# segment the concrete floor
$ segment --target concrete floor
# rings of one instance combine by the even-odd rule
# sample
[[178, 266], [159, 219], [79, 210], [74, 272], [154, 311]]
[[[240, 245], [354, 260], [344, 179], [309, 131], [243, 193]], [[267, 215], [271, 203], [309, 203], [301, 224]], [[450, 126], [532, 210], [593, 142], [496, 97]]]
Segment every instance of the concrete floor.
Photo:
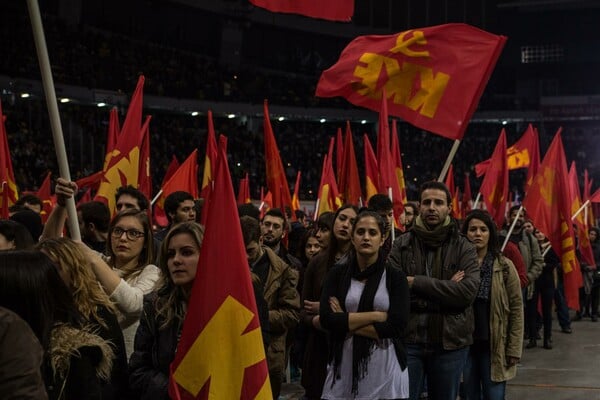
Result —
[[[593, 323], [588, 319], [572, 323], [573, 334], [563, 334], [556, 326], [553, 332], [554, 349], [550, 350], [543, 349], [539, 340], [539, 347], [532, 349], [524, 349], [522, 358], [517, 377], [508, 383], [506, 400], [600, 400], [600, 322]], [[302, 398], [303, 392], [302, 387], [297, 383], [284, 383], [280, 399], [291, 400], [297, 400]]]

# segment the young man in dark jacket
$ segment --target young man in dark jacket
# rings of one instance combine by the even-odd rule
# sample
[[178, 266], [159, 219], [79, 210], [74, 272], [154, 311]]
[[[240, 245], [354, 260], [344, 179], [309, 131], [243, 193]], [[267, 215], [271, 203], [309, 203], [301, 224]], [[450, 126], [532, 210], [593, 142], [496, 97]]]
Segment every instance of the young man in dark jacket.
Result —
[[451, 194], [443, 183], [431, 181], [423, 184], [420, 190], [420, 214], [415, 220], [412, 230], [403, 234], [395, 241], [389, 256], [390, 263], [405, 272], [409, 284], [411, 301], [411, 312], [405, 337], [408, 358], [410, 399], [415, 400], [419, 398], [425, 377], [427, 377], [429, 399], [438, 400], [456, 400], [460, 378], [472, 339], [474, 321], [471, 305], [478, 291], [480, 280], [480, 271], [475, 247], [459, 232], [456, 222], [450, 215]]

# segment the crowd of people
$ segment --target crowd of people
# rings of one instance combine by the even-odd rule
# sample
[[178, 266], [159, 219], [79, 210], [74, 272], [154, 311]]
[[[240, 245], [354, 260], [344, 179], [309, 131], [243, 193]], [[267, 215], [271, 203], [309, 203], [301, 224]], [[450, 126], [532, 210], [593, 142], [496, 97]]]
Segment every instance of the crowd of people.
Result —
[[[287, 371], [303, 385], [306, 399], [384, 398], [389, 399], [504, 399], [507, 381], [515, 377], [520, 359], [543, 338], [542, 348], [552, 350], [553, 302], [562, 333], [573, 333], [562, 285], [562, 265], [551, 245], [519, 206], [510, 209], [504, 226], [497, 226], [488, 212], [475, 208], [461, 221], [451, 216], [451, 194], [444, 183], [429, 180], [419, 187], [418, 202], [408, 203], [396, 221], [391, 200], [381, 193], [371, 197], [366, 208], [347, 203], [333, 212], [323, 212], [313, 224], [301, 210], [259, 209], [251, 203], [238, 205], [239, 225], [252, 281], [273, 398], [278, 399]], [[116, 210], [112, 218], [106, 204], [93, 201], [77, 205], [81, 241], [73, 241], [68, 236], [66, 203], [77, 194], [77, 184], [59, 177], [55, 188], [57, 203], [43, 226], [40, 199], [26, 194], [10, 210], [10, 219], [0, 221], [0, 369], [4, 378], [0, 385], [1, 398], [62, 399], [168, 399], [169, 367], [174, 358], [195, 279], [205, 228], [200, 224], [201, 206], [188, 192], [171, 192], [164, 203], [170, 225], [156, 233], [148, 220], [149, 200], [133, 186], [121, 187], [115, 193]], [[572, 318], [598, 320], [600, 276], [592, 266], [580, 259], [585, 284], [580, 291], [581, 307]], [[595, 258], [600, 257], [599, 230], [592, 226], [590, 236]], [[4, 351], [17, 348], [29, 351]]]

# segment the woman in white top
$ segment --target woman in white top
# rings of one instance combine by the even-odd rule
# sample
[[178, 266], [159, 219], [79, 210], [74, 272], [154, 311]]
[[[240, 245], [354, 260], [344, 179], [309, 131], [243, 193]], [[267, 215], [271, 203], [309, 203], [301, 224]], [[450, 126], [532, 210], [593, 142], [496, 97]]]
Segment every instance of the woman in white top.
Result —
[[[110, 224], [106, 241], [106, 256], [99, 253], [85, 245], [81, 244], [81, 248], [89, 261], [96, 278], [119, 311], [119, 324], [123, 332], [127, 358], [133, 353], [133, 343], [143, 306], [143, 297], [152, 291], [161, 274], [159, 268], [153, 264], [155, 258], [153, 237], [150, 222], [146, 212], [131, 208], [127, 208], [115, 215]], [[66, 201], [77, 193], [77, 185], [63, 178], [58, 178], [55, 190], [57, 197], [57, 204], [49, 216], [44, 228], [42, 239], [56, 238], [61, 236], [67, 216]]]
[[385, 222], [377, 212], [363, 210], [355, 219], [351, 234], [353, 248], [348, 257], [338, 263], [328, 272], [323, 288], [320, 304], [320, 324], [330, 333], [329, 365], [322, 395], [323, 399], [336, 400], [359, 399], [405, 399], [409, 396], [405, 349], [402, 340], [402, 332], [407, 323], [409, 312], [409, 293], [407, 279], [403, 272], [390, 266], [380, 250], [384, 242]]
[[120, 312], [119, 321], [124, 338], [128, 358], [133, 351], [133, 343], [143, 306], [143, 297], [152, 291], [160, 275], [160, 270], [153, 262], [155, 258], [152, 231], [147, 212], [134, 209], [125, 209], [117, 214], [110, 223], [107, 241], [107, 258], [103, 256], [86, 246], [82, 246], [91, 263], [94, 274], [110, 298], [116, 305]]

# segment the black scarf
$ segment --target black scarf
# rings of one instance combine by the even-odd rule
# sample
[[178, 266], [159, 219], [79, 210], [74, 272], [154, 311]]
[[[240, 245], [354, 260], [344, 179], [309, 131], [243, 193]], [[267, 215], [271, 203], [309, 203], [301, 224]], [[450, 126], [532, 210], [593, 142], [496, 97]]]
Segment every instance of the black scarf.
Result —
[[486, 255], [482, 261], [480, 268], [480, 284], [477, 296], [478, 299], [487, 300], [490, 298], [491, 287], [492, 283], [492, 277], [494, 260], [494, 256], [491, 251], [488, 251]]
[[[342, 277], [340, 284], [340, 292], [344, 295], [337, 298], [342, 302], [342, 308], [351, 283], [351, 279], [362, 281], [366, 279], [366, 283], [359, 302], [357, 312], [362, 312], [373, 311], [373, 306], [374, 298], [380, 283], [385, 267], [384, 257], [380, 254], [376, 262], [361, 272], [355, 257], [351, 257], [348, 263], [348, 267]], [[373, 339], [358, 335], [353, 335], [352, 374], [352, 393], [356, 395], [358, 392], [358, 381], [362, 379], [366, 374], [371, 353], [377, 342]], [[334, 344], [334, 375], [333, 384], [338, 373], [342, 355], [343, 342]]]

